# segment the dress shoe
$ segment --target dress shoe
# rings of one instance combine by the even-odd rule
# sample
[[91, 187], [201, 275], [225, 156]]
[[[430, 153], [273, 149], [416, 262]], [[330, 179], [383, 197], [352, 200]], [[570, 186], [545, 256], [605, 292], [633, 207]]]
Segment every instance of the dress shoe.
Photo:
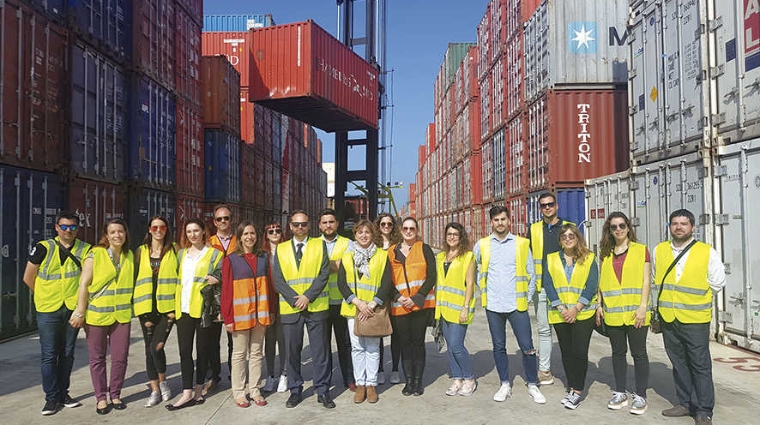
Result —
[[190, 400], [178, 406], [174, 406], [173, 404], [166, 404], [165, 408], [170, 411], [175, 411], [179, 410], [196, 405], [196, 403], [195, 399], [190, 399]]
[[300, 393], [291, 393], [291, 394], [287, 401], [286, 402], [286, 408], [293, 408], [300, 404], [302, 400], [302, 397]]
[[124, 402], [120, 402], [118, 403], [112, 403], [112, 405], [113, 409], [118, 410], [124, 410], [128, 407], [127, 406]]
[[366, 397], [368, 402], [371, 403], [376, 403], [379, 399], [379, 397], [375, 386], [367, 386], [366, 389]]
[[105, 415], [111, 412], [112, 408], [112, 406], [111, 404], [107, 404], [104, 408], [98, 408], [96, 404], [96, 413], [99, 415]]
[[358, 385], [360, 386], [357, 386], [356, 391], [354, 395], [354, 402], [357, 404], [363, 403], [365, 401], [366, 397], [366, 387], [362, 385]]
[[325, 408], [330, 409], [337, 407], [330, 397], [329, 394], [321, 394], [323, 395], [318, 395], [318, 400], [317, 398], [318, 403], [321, 403]]
[[676, 405], [668, 409], [662, 410], [662, 415], [668, 417], [681, 417], [690, 415], [690, 411], [686, 406], [682, 405]]

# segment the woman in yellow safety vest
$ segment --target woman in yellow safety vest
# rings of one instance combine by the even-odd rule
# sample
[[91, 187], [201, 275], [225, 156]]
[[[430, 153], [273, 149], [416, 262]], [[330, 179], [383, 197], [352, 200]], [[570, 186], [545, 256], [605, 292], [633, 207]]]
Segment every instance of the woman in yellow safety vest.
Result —
[[477, 386], [472, 369], [469, 353], [464, 345], [464, 341], [468, 326], [472, 322], [475, 309], [475, 300], [473, 296], [475, 281], [475, 257], [472, 251], [468, 236], [464, 228], [460, 223], [452, 222], [445, 226], [446, 243], [443, 251], [437, 255], [437, 278], [435, 318], [442, 321], [442, 330], [446, 342], [452, 385], [445, 391], [448, 396], [463, 395], [470, 395], [475, 391]]
[[[235, 251], [223, 259], [222, 273], [221, 310], [226, 330], [231, 333], [233, 342], [231, 373], [233, 398], [238, 407], [246, 408], [250, 406], [245, 388], [246, 378], [248, 383], [248, 396], [258, 407], [268, 404], [261, 393], [260, 384], [263, 360], [263, 347], [266, 330], [271, 323], [273, 312], [272, 305], [277, 304], [270, 289], [268, 272], [269, 268], [268, 255], [260, 250], [256, 229], [250, 221], [244, 221], [238, 225], [236, 232], [237, 243]], [[248, 367], [246, 375], [246, 362]]]
[[608, 404], [609, 409], [618, 410], [628, 405], [629, 400], [626, 391], [626, 381], [627, 367], [626, 355], [629, 346], [633, 358], [636, 384], [635, 391], [631, 395], [630, 413], [642, 415], [647, 410], [646, 393], [648, 385], [649, 363], [646, 345], [650, 318], [648, 311], [651, 273], [651, 261], [650, 254], [646, 246], [637, 242], [634, 230], [627, 216], [621, 212], [613, 212], [608, 217], [603, 226], [600, 248], [601, 265], [598, 295], [599, 301], [596, 314], [597, 326], [603, 320], [607, 329], [612, 350], [612, 361], [615, 380], [615, 388]]
[[422, 395], [424, 391], [422, 380], [425, 363], [425, 329], [432, 322], [435, 305], [434, 287], [436, 282], [436, 264], [435, 255], [429, 246], [418, 240], [418, 227], [416, 219], [407, 216], [402, 222], [402, 242], [388, 248], [388, 254], [391, 266], [394, 289], [392, 293], [393, 302], [391, 312], [391, 318], [393, 327], [399, 335], [406, 384], [402, 390], [403, 395]]
[[[223, 252], [209, 245], [205, 224], [200, 218], [192, 218], [185, 223], [183, 247], [178, 253], [179, 269], [179, 282], [175, 296], [175, 311], [183, 390], [181, 397], [175, 403], [164, 406], [169, 410], [173, 411], [205, 402], [202, 391], [209, 364], [208, 349], [213, 332], [201, 326], [201, 318], [204, 308], [204, 300], [201, 291], [207, 286], [221, 283], [214, 275], [221, 264]], [[198, 360], [195, 365], [192, 356], [194, 339], [197, 339], [195, 346]], [[193, 385], [193, 372], [196, 367], [195, 387]]]
[[[272, 323], [267, 327], [265, 335], [265, 360], [267, 365], [268, 377], [266, 383], [262, 389], [265, 392], [271, 393], [276, 392], [285, 392], [288, 390], [287, 383], [287, 377], [285, 357], [285, 343], [282, 323], [279, 319], [279, 305], [276, 293], [273, 286], [272, 276], [272, 272], [277, 245], [283, 240], [283, 230], [281, 224], [277, 222], [271, 222], [265, 226], [264, 235], [263, 249], [268, 255], [269, 266], [268, 271], [270, 290], [273, 300], [270, 304], [272, 315], [271, 317]], [[278, 351], [280, 355], [277, 364], [279, 372], [277, 374], [275, 365], [276, 355]]]
[[[86, 324], [85, 329], [88, 349], [90, 372], [97, 404], [96, 413], [103, 415], [109, 413], [111, 409], [122, 410], [127, 407], [120, 397], [126, 371], [129, 345], [130, 325], [133, 310], [132, 299], [134, 284], [134, 268], [133, 255], [129, 248], [129, 241], [127, 225], [120, 217], [108, 221], [98, 245], [92, 249], [83, 262], [77, 305], [69, 323], [76, 329]], [[109, 345], [111, 357], [111, 372], [110, 383], [107, 378], [106, 357]]]
[[345, 301], [341, 306], [341, 315], [347, 318], [352, 350], [353, 373], [357, 387], [354, 397], [354, 403], [362, 403], [365, 399], [370, 403], [376, 403], [379, 399], [376, 389], [380, 360], [380, 337], [357, 336], [354, 332], [355, 321], [363, 321], [373, 316], [377, 307], [389, 301], [392, 284], [387, 251], [381, 249], [373, 242], [378, 232], [370, 220], [363, 219], [354, 225], [353, 230], [355, 241], [353, 248], [344, 253], [338, 272], [338, 287]]
[[[388, 213], [380, 213], [374, 222], [378, 231], [375, 240], [376, 247], [386, 250], [392, 245], [399, 244], [402, 240], [400, 231], [394, 216]], [[398, 334], [395, 330], [390, 336], [392, 363], [392, 368], [389, 380], [391, 384], [397, 384], [401, 382], [399, 371], [399, 367], [401, 351]], [[385, 384], [385, 379], [383, 366], [384, 362], [384, 338], [380, 339], [380, 364], [378, 374], [378, 384]]]
[[145, 343], [146, 371], [150, 381], [151, 395], [144, 406], [151, 407], [171, 398], [171, 390], [166, 379], [166, 357], [164, 347], [174, 322], [175, 294], [178, 281], [178, 261], [171, 231], [166, 219], [160, 216], [155, 216], [150, 221], [143, 243], [135, 252], [136, 276], [133, 298], [135, 315], [139, 318]]
[[572, 222], [561, 225], [559, 234], [561, 250], [547, 256], [542, 279], [551, 308], [548, 314], [549, 323], [553, 325], [558, 339], [569, 390], [561, 402], [567, 409], [576, 409], [580, 403], [581, 394], [584, 389], [587, 370], [589, 341], [594, 328], [598, 282], [598, 267], [595, 260], [595, 256], [588, 248], [578, 228]]

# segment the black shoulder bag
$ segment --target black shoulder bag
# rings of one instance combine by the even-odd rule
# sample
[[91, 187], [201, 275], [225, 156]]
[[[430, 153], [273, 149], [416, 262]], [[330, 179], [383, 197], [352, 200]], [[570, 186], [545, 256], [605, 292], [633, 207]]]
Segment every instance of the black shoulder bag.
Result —
[[63, 246], [60, 242], [60, 241], [57, 240], [55, 241], [61, 251], [73, 261], [74, 263], [80, 270], [81, 272], [82, 268], [81, 261], [75, 256], [73, 254], [69, 249]]
[[697, 241], [693, 239], [674, 260], [670, 265], [663, 276], [662, 281], [658, 290], [657, 303], [651, 308], [650, 331], [653, 333], [658, 334], [662, 332], [662, 321], [659, 312], [660, 297], [663, 291], [662, 287], [666, 278], [678, 262], [683, 256]]

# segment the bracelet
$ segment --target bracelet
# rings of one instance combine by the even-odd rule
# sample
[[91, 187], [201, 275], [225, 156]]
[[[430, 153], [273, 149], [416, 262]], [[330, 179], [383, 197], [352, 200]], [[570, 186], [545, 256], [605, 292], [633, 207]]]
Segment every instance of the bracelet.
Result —
[[84, 318], [84, 315], [75, 311], [71, 314], [75, 317], [78, 318]]

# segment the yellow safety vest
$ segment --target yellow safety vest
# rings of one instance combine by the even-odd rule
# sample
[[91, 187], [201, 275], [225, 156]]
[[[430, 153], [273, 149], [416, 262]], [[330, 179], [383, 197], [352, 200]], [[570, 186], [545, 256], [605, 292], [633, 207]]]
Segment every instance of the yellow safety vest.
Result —
[[[386, 267], [388, 254], [386, 250], [377, 249], [375, 253], [369, 260], [369, 268], [370, 278], [364, 275], [356, 281], [358, 274], [355, 269], [353, 258], [353, 252], [345, 253], [341, 260], [346, 273], [347, 284], [357, 298], [363, 301], [372, 302], [382, 283], [382, 277]], [[344, 300], [341, 305], [340, 314], [345, 317], [355, 317], [356, 313], [356, 306], [348, 303]]]
[[[61, 265], [59, 248], [57, 242], [59, 237], [40, 242], [47, 248], [47, 255], [40, 265], [35, 279], [34, 300], [36, 311], [46, 313], [57, 311], [64, 303], [68, 310], [76, 309], [81, 270], [68, 255]], [[76, 238], [69, 251], [82, 262], [91, 249], [91, 245]]]
[[676, 281], [675, 267], [668, 275], [663, 285], [662, 282], [664, 273], [674, 260], [670, 242], [666, 241], [659, 244], [656, 248], [656, 267], [655, 284], [662, 285], [658, 308], [663, 321], [670, 323], [677, 319], [680, 323], [710, 323], [712, 316], [712, 290], [707, 279], [707, 273], [710, 256], [710, 245], [698, 241], [691, 247], [680, 279]]
[[[330, 305], [341, 305], [343, 299], [337, 285], [337, 272], [329, 274], [328, 285], [329, 301]], [[341, 260], [351, 240], [342, 236], [338, 236], [330, 256], [330, 262]]]
[[[560, 301], [563, 305], [571, 307], [577, 304], [584, 288], [592, 266], [595, 260], [595, 255], [592, 253], [589, 254], [583, 264], [575, 263], [571, 277], [570, 282], [567, 281], [563, 264], [559, 256], [561, 251], [547, 255], [547, 269], [551, 276]], [[597, 305], [597, 297], [595, 293], [590, 301], [576, 316], [576, 320], [584, 320], [594, 316]], [[548, 311], [549, 324], [554, 324], [565, 323], [560, 313], [557, 309], [553, 308]]]
[[[320, 273], [323, 259], [324, 241], [320, 238], [309, 238], [299, 267], [297, 264], [291, 240], [278, 244], [276, 254], [285, 281], [298, 295], [302, 295], [308, 290]], [[328, 310], [329, 304], [328, 288], [325, 288], [319, 296], [308, 304], [307, 311], [312, 312], [319, 312]], [[279, 299], [280, 315], [301, 313], [296, 309], [280, 294]]]
[[[528, 305], [528, 296], [530, 276], [528, 275], [527, 264], [530, 243], [528, 239], [518, 236], [514, 236], [516, 244], [516, 275], [515, 279], [516, 283], [517, 307], [518, 311], [527, 311]], [[492, 237], [490, 235], [481, 239], [479, 244], [481, 261], [479, 272], [479, 285], [481, 293], [481, 299], [483, 308], [487, 307], [487, 290], [488, 269], [490, 261], [490, 241]]]
[[86, 324], [96, 326], [109, 326], [116, 322], [124, 324], [129, 323], [132, 317], [132, 299], [134, 287], [134, 270], [133, 255], [131, 251], [122, 251], [120, 261], [120, 270], [117, 277], [117, 271], [105, 247], [94, 247], [91, 252], [93, 260], [93, 279], [88, 288], [89, 298], [86, 314]]
[[[450, 264], [448, 272], [444, 274], [444, 263], [446, 259], [446, 253], [442, 252], [437, 255], [437, 271], [436, 300], [435, 319], [442, 317], [448, 322], [458, 324], [462, 308], [465, 304], [466, 286], [466, 276], [469, 266], [475, 262], [475, 255], [471, 250], [460, 256], [455, 257]], [[468, 318], [466, 324], [471, 324], [474, 316], [475, 308], [475, 297], [472, 297], [468, 306]]]
[[[158, 284], [156, 294], [157, 307], [156, 310], [160, 313], [167, 313], [175, 310], [175, 304], [176, 288], [179, 282], [178, 275], [178, 259], [173, 247], [167, 251], [161, 259], [158, 276]], [[135, 283], [133, 304], [134, 302], [134, 311], [136, 316], [153, 312], [153, 273], [150, 262], [150, 253], [147, 245], [140, 245], [140, 263], [138, 266], [138, 275]]]
[[[224, 256], [223, 252], [212, 246], [206, 252], [197, 263], [194, 274], [193, 281], [193, 287], [191, 291], [190, 306], [190, 311], [188, 314], [193, 318], [200, 318], [203, 310], [203, 298], [201, 294], [201, 290], [208, 285], [205, 279], [207, 275], [211, 275], [218, 265]], [[188, 248], [182, 248], [178, 254], [178, 283], [176, 287], [174, 312], [178, 320], [182, 315], [181, 301], [182, 297], [182, 262], [187, 252]]]
[[[531, 237], [530, 242], [532, 248], [532, 252], [536, 277], [536, 292], [540, 292], [542, 288], [543, 257], [544, 253], [543, 246], [543, 220], [534, 223], [531, 225], [530, 230]], [[569, 221], [562, 220], [560, 225], [569, 224], [575, 224]]]
[[[639, 243], [631, 242], [623, 265], [622, 276], [622, 281], [618, 280], [613, 267], [613, 255], [611, 254], [604, 259], [601, 266], [599, 286], [602, 297], [602, 303], [604, 310], [604, 320], [607, 325], [614, 326], [632, 326], [635, 322], [634, 312], [638, 309], [641, 301], [644, 278], [644, 268], [646, 261], [646, 246]], [[647, 310], [644, 326], [649, 326], [651, 313]]]

